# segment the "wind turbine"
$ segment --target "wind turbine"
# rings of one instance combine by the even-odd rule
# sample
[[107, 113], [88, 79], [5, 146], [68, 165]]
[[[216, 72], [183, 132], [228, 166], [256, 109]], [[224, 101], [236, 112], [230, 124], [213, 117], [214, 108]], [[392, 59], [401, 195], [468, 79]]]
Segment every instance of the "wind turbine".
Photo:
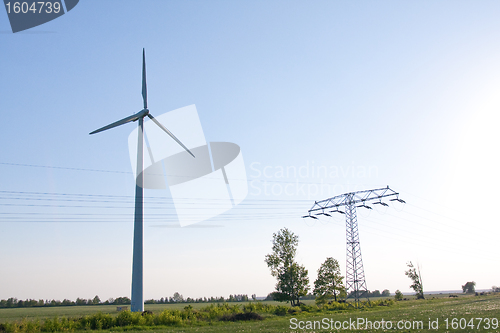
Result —
[[143, 173], [143, 123], [146, 116], [148, 117], [191, 155], [195, 157], [191, 151], [165, 127], [151, 115], [147, 106], [146, 64], [145, 63], [145, 50], [143, 49], [142, 86], [142, 92], [144, 107], [142, 110], [131, 116], [127, 117], [91, 132], [90, 134], [94, 134], [131, 122], [139, 121], [138, 126], [137, 164], [137, 172], [135, 196], [134, 234], [133, 249], [132, 285], [131, 300], [131, 311], [144, 311], [143, 284], [143, 186], [143, 182], [144, 178]]

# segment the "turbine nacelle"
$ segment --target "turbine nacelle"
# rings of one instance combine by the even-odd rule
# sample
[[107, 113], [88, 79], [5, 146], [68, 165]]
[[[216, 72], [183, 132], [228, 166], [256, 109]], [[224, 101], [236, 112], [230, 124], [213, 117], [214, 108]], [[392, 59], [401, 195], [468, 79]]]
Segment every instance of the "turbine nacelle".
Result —
[[146, 108], [142, 110], [135, 114], [134, 116], [137, 116], [138, 118], [132, 121], [134, 122], [138, 120], [140, 118], [142, 118], [149, 114], [149, 110]]

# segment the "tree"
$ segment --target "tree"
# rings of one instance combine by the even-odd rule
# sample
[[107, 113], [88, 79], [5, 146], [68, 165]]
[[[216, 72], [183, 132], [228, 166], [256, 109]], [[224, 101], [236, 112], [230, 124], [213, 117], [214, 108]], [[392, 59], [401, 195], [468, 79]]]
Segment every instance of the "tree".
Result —
[[277, 293], [276, 291], [274, 292], [269, 293], [265, 299], [263, 300], [266, 301], [274, 301], [275, 299], [276, 293]]
[[492, 286], [492, 292], [500, 292], [500, 287], [494, 286]]
[[92, 302], [92, 304], [97, 305], [101, 303], [101, 301], [99, 297], [98, 296], [97, 294], [93, 299]]
[[130, 298], [126, 297], [119, 297], [115, 299], [113, 303], [115, 305], [126, 305], [131, 304], [131, 302]]
[[403, 299], [403, 295], [401, 291], [400, 290], [396, 290], [395, 295], [395, 300], [397, 301], [401, 301]]
[[411, 261], [406, 265], [410, 268], [409, 269], [408, 271], [405, 271], [405, 275], [406, 275], [411, 279], [413, 283], [409, 286], [416, 292], [416, 295], [417, 299], [424, 299], [423, 285], [421, 276], [419, 268], [417, 273], [417, 268], [414, 267]]
[[285, 228], [273, 234], [273, 245], [272, 249], [273, 253], [265, 256], [265, 261], [271, 271], [272, 276], [277, 277], [276, 292], [273, 296], [275, 300], [282, 302], [290, 301], [292, 306], [297, 306], [300, 302], [300, 297], [306, 295], [309, 287], [308, 271], [302, 266], [295, 262], [296, 248], [298, 244], [298, 236], [294, 235], [289, 229]]
[[316, 280], [314, 283], [314, 288], [313, 292], [317, 297], [317, 302], [320, 303], [325, 302], [329, 299], [334, 298], [335, 301], [337, 301], [337, 296], [341, 293], [345, 293], [345, 288], [343, 282], [344, 277], [341, 275], [340, 268], [338, 261], [334, 258], [328, 257], [318, 270], [318, 275]]
[[177, 292], [175, 292], [173, 296], [173, 301], [176, 302], [184, 302], [184, 299], [182, 295]]
[[476, 282], [472, 281], [473, 282], [468, 282], [464, 285], [462, 285], [463, 292], [466, 293], [475, 293], [475, 290]]
[[388, 289], [384, 289], [382, 292], [381, 296], [384, 297], [390, 297], [390, 291]]
[[81, 298], [77, 298], [76, 301], [76, 305], [86, 305], [87, 303], [87, 301], [85, 299]]

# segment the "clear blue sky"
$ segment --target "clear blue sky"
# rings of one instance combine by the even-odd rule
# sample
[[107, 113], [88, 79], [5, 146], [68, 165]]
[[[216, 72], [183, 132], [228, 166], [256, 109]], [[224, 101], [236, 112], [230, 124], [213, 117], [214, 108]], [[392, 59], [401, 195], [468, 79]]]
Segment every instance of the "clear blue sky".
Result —
[[[154, 1], [81, 1], [73, 10], [52, 22], [12, 35], [5, 10], [0, 9], [0, 109], [2, 113], [0, 176], [0, 297], [53, 299], [130, 296], [134, 183], [126, 140], [136, 123], [92, 136], [88, 132], [141, 110], [141, 59], [143, 46], [147, 55], [149, 109], [156, 115], [195, 103], [208, 141], [235, 142], [241, 147], [250, 187], [248, 197], [240, 206], [195, 228], [176, 228], [175, 212], [168, 200], [169, 191], [146, 190], [145, 263], [145, 299], [167, 297], [178, 291], [186, 297], [223, 296], [238, 294], [265, 296], [274, 289], [274, 281], [263, 259], [271, 250], [272, 233], [286, 226], [299, 236], [298, 261], [308, 269], [312, 285], [321, 262], [332, 255], [345, 271], [345, 226], [341, 216], [312, 223], [301, 218], [315, 201], [353, 190], [392, 186], [408, 204], [392, 206], [385, 210], [359, 211], [360, 238], [368, 289], [410, 292], [410, 281], [404, 274], [407, 260], [420, 264], [426, 291], [457, 289], [468, 281], [476, 281], [479, 289], [499, 285], [498, 224], [500, 71], [500, 3], [495, 1]], [[303, 174], [279, 173], [288, 170], [303, 170]], [[327, 175], [315, 172], [323, 168], [330, 170]]]

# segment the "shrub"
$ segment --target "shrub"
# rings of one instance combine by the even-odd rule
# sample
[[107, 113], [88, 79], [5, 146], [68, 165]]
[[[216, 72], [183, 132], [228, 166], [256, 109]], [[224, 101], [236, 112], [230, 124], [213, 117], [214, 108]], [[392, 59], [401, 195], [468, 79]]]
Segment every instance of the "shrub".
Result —
[[385, 299], [381, 300], [373, 301], [371, 303], [372, 306], [389, 306], [394, 304], [394, 301], [390, 299]]
[[47, 318], [44, 322], [41, 327], [41, 331], [46, 332], [54, 332], [62, 330], [62, 326], [60, 321], [59, 321], [58, 317], [54, 317], [54, 319]]
[[254, 312], [244, 312], [246, 313], [227, 314], [221, 317], [220, 320], [223, 321], [239, 321], [258, 320], [263, 320], [263, 317], [258, 314]]
[[129, 311], [121, 311], [117, 317], [116, 318], [116, 326], [129, 326], [134, 324], [134, 322], [133, 313]]
[[[108, 329], [115, 326], [114, 318], [109, 314], [104, 314], [100, 312], [90, 316], [85, 316], [79, 319], [80, 325], [83, 328], [88, 328], [93, 330], [97, 330]], [[65, 325], [63, 326], [68, 326], [69, 322]]]
[[312, 306], [301, 303], [300, 306], [301, 311], [306, 312], [315, 312], [319, 310], [319, 309], [316, 305]]
[[20, 330], [20, 328], [18, 324], [16, 323], [4, 323], [0, 324], [0, 332], [5, 332], [10, 333], [19, 332]]
[[223, 316], [227, 314], [232, 314], [241, 312], [239, 305], [235, 304], [236, 305], [230, 305], [227, 303], [220, 303], [216, 305], [212, 304], [208, 306], [201, 309], [200, 312], [205, 313], [204, 317], [208, 319], [217, 320], [219, 319]]
[[280, 316], [285, 316], [288, 311], [288, 307], [286, 306], [281, 305], [277, 305], [274, 310], [274, 314]]
[[328, 310], [347, 310], [349, 307], [348, 303], [344, 302], [338, 302], [332, 301], [327, 304], [324, 304], [322, 307], [323, 309]]
[[179, 311], [176, 311], [164, 310], [154, 318], [154, 323], [157, 325], [165, 325], [170, 326], [175, 325], [177, 326], [182, 324], [183, 320], [181, 316]]
[[273, 313], [275, 309], [275, 306], [268, 304], [264, 304], [261, 302], [253, 302], [247, 304], [243, 306], [243, 311], [246, 312], [258, 312]]

